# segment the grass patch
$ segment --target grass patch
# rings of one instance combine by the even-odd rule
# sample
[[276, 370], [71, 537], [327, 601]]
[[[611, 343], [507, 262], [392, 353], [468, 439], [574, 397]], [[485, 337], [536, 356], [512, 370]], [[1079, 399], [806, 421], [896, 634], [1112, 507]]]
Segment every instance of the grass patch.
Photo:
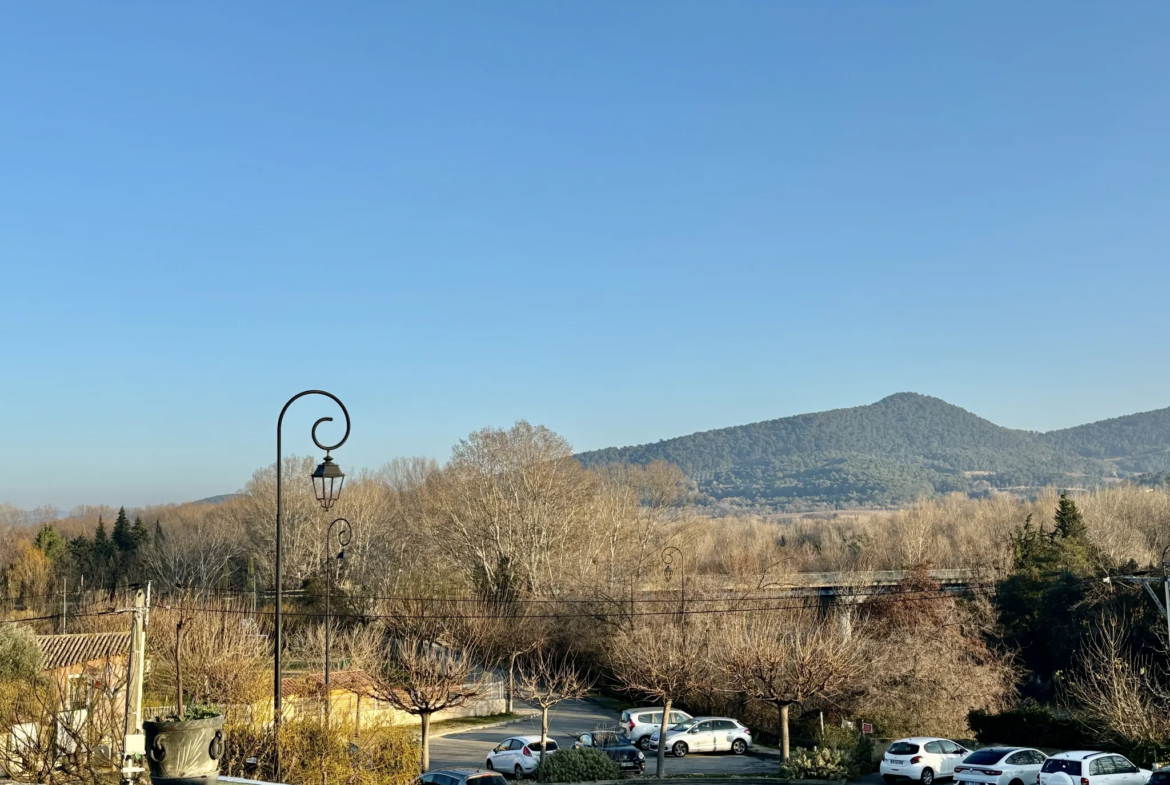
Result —
[[432, 731], [437, 730], [446, 730], [452, 728], [470, 728], [517, 719], [525, 718], [530, 715], [504, 712], [497, 714], [478, 716], [463, 717], [434, 722], [430, 726]]

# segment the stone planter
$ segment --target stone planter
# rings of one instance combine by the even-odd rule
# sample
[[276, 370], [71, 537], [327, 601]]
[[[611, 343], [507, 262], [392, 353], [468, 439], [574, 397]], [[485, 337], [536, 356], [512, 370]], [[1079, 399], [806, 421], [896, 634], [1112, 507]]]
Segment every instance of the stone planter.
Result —
[[156, 720], [143, 722], [146, 739], [146, 755], [152, 782], [156, 785], [206, 785], [217, 780], [219, 773], [219, 763], [224, 753], [223, 716], [217, 716], [192, 720]]

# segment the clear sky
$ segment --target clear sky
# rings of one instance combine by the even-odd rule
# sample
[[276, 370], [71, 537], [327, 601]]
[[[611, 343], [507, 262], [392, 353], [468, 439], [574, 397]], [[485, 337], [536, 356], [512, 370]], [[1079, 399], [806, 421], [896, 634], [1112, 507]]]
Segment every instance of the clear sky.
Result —
[[[343, 468], [374, 467], [397, 455], [447, 456], [452, 443], [472, 430], [524, 418], [553, 427], [580, 449], [644, 442], [711, 428], [867, 402], [904, 389], [938, 396], [1008, 426], [1041, 430], [1170, 405], [1166, 304], [1170, 280], [1170, 3], [701, 2], [52, 2], [0, 3], [0, 306], [6, 338], [0, 375], [0, 500], [20, 505], [181, 501], [235, 490], [274, 455], [275, 418], [286, 398], [307, 386], [335, 391], [353, 412], [353, 436], [337, 457]], [[287, 449], [308, 454], [311, 420], [334, 412], [325, 400], [299, 402], [286, 424]]]

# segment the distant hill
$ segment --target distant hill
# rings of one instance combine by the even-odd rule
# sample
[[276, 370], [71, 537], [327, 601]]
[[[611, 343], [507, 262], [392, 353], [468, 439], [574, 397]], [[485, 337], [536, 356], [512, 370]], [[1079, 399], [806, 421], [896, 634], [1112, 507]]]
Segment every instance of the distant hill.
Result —
[[209, 497], [190, 502], [192, 504], [222, 504], [237, 498], [240, 498], [241, 494], [237, 493], [228, 493]]
[[897, 393], [870, 405], [808, 414], [692, 434], [650, 444], [585, 452], [577, 456], [585, 465], [663, 460], [679, 465], [696, 482], [704, 501], [787, 510], [898, 504], [922, 496], [955, 491], [979, 493], [996, 489], [1022, 492], [1047, 485], [1066, 487], [1103, 482], [1105, 478], [1170, 469], [1170, 408], [1045, 434], [1004, 428], [940, 399], [913, 393]]

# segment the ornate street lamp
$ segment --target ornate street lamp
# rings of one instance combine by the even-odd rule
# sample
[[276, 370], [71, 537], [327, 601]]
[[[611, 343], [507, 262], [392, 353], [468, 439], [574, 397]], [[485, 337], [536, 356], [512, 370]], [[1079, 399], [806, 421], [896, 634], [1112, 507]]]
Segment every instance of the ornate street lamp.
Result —
[[[326, 568], [328, 572], [326, 589], [325, 636], [325, 650], [324, 673], [325, 695], [327, 713], [331, 705], [331, 695], [329, 689], [330, 679], [331, 611], [331, 598], [334, 572], [333, 565], [326, 564]], [[351, 541], [352, 528], [347, 519], [339, 518], [331, 522], [326, 535], [327, 546], [336, 525], [341, 524], [336, 533], [338, 544], [340, 549], [336, 557], [336, 568], [339, 572], [345, 558], [345, 549]]]
[[303, 396], [316, 394], [330, 398], [340, 407], [346, 422], [345, 432], [340, 441], [333, 445], [323, 445], [318, 439], [316, 433], [318, 426], [324, 422], [330, 422], [334, 419], [330, 417], [319, 418], [311, 428], [311, 437], [315, 445], [326, 453], [325, 459], [311, 475], [316, 497], [324, 509], [328, 510], [339, 498], [344, 479], [344, 475], [338, 466], [331, 461], [330, 453], [344, 444], [350, 433], [350, 417], [344, 404], [333, 394], [320, 390], [306, 390], [290, 398], [280, 412], [277, 425], [276, 494], [276, 535], [274, 645], [274, 747], [275, 779], [278, 783], [281, 778], [281, 766], [279, 736], [282, 719], [282, 577], [282, 427], [285, 414], [291, 404]]
[[681, 579], [680, 595], [681, 599], [680, 606], [680, 615], [685, 621], [685, 583], [686, 579], [685, 564], [685, 555], [677, 546], [669, 546], [662, 551], [661, 558], [664, 565], [663, 571], [664, 577], [667, 582], [671, 580], [673, 573], [672, 564], [675, 558], [679, 559], [683, 572]]

